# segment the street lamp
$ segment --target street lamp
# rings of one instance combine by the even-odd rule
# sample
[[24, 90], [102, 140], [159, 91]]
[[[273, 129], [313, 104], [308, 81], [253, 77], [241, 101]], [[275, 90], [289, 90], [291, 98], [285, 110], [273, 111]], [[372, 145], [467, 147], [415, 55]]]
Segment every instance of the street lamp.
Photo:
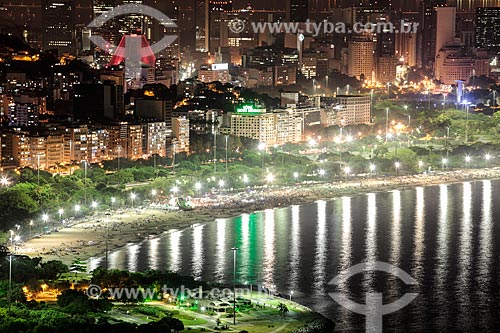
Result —
[[376, 167], [373, 163], [371, 164], [370, 164], [369, 168], [371, 173], [374, 173], [376, 169]]
[[199, 197], [201, 195], [201, 191], [202, 185], [200, 182], [196, 182], [195, 184], [195, 188], [198, 193]]
[[3, 186], [7, 186], [9, 185], [9, 181], [7, 177], [3, 176], [2, 176], [0, 180], [0, 184]]
[[173, 194], [176, 195], [179, 191], [178, 185], [177, 187], [176, 185], [172, 187], [171, 192], [175, 193]]
[[401, 165], [399, 161], [397, 161], [396, 163], [395, 161], [396, 176], [397, 178], [398, 176], [399, 169]]
[[260, 151], [261, 157], [261, 172], [263, 175], [264, 169], [264, 152], [266, 148], [266, 144], [264, 142], [260, 142], [258, 146], [258, 150]]
[[85, 159], [84, 164], [84, 204], [87, 205], [87, 162]]
[[64, 209], [62, 208], [61, 207], [58, 211], [60, 220], [62, 223], [62, 216], [64, 213]]
[[98, 205], [99, 204], [95, 201], [94, 200], [91, 204], [91, 207], [94, 209], [96, 209]]
[[32, 220], [31, 219], [29, 223], [30, 231], [30, 239], [32, 236], [32, 228], [34, 225], [34, 221]]
[[222, 179], [221, 178], [218, 182], [218, 183], [220, 190], [221, 191], [225, 184], [224, 180]]
[[295, 291], [291, 290], [290, 293], [289, 301], [291, 302], [292, 301], [292, 297], [294, 292]]
[[320, 169], [319, 172], [319, 174], [322, 178], [326, 173], [324, 169]]
[[136, 195], [133, 191], [130, 195], [131, 203], [132, 205], [132, 209], [134, 209], [134, 201], [136, 197]]
[[266, 180], [268, 183], [272, 183], [274, 180], [274, 175], [271, 173], [270, 173], [266, 175]]
[[488, 167], [489, 160], [491, 159], [491, 155], [490, 154], [486, 154], [485, 157], [486, 163], [486, 167]]
[[422, 169], [424, 165], [424, 162], [420, 160], [419, 159], [418, 164], [419, 169]]
[[248, 175], [246, 174], [244, 174], [242, 178], [242, 179], [245, 185], [246, 184], [250, 181], [249, 180]]
[[385, 138], [386, 136], [385, 143], [389, 142], [388, 141], [388, 131], [389, 119], [388, 121], [389, 113], [389, 109], [387, 106], [386, 110], [386, 114], [385, 131]]
[[44, 223], [48, 222], [49, 218], [48, 214], [44, 213], [42, 216], [42, 219]]
[[468, 166], [471, 161], [471, 158], [468, 154], [465, 158], [466, 166], [468, 169]]
[[106, 272], [108, 269], [108, 252], [109, 246], [108, 248], [109, 236], [109, 220], [111, 215], [110, 213], [106, 213], [106, 241], [105, 258], [105, 266]]
[[76, 204], [74, 208], [76, 215], [77, 215], [81, 208], [82, 207], [78, 204]]
[[447, 165], [448, 160], [447, 158], [443, 158], [442, 161], [442, 169], [444, 170], [446, 165]]
[[294, 172], [293, 175], [294, 179], [297, 179], [299, 177], [299, 173], [298, 172]]
[[228, 135], [225, 135], [225, 170], [227, 174], [228, 171]]
[[344, 169], [345, 176], [346, 178], [346, 182], [347, 180], [347, 179], [351, 171], [350, 167], [348, 166], [347, 165]]
[[235, 289], [236, 281], [236, 253], [238, 249], [239, 248], [234, 247], [230, 249], [233, 251], [233, 325], [236, 325], [236, 287]]
[[111, 197], [111, 207], [113, 208], [116, 201], [116, 198], [115, 197]]
[[463, 104], [465, 105], [466, 111], [466, 119], [465, 136], [465, 142], [467, 145], [468, 141], [468, 130], [469, 112], [469, 106], [470, 102], [466, 101], [464, 101]]

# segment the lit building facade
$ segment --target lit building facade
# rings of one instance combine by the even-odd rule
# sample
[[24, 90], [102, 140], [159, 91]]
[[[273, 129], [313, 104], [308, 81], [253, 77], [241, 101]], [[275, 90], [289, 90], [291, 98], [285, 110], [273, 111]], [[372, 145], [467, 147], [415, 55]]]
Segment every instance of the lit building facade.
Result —
[[479, 48], [483, 48], [488, 49], [492, 51], [500, 51], [500, 7], [480, 7], [476, 9], [475, 41], [475, 46]]
[[174, 145], [175, 153], [179, 153], [183, 152], [188, 153], [190, 152], [189, 143], [190, 143], [189, 138], [189, 120], [185, 117], [177, 117], [172, 119], [172, 133]]
[[336, 105], [338, 124], [342, 126], [354, 125], [363, 124], [367, 124], [371, 123], [371, 98], [369, 95], [365, 96], [357, 95], [338, 95], [337, 98], [337, 107]]
[[75, 49], [75, 5], [72, 0], [42, 0], [42, 47], [44, 51], [56, 49], [59, 55], [61, 55], [66, 52], [69, 53], [74, 53]]
[[226, 134], [254, 139], [269, 146], [270, 145], [301, 142], [303, 133], [303, 119], [297, 116], [293, 110], [281, 110], [277, 112], [266, 112], [265, 109], [255, 109], [249, 106], [245, 106], [236, 112], [228, 114], [227, 118], [224, 119], [221, 129], [221, 133]]
[[354, 40], [349, 42], [348, 69], [348, 75], [360, 79], [362, 76], [366, 79], [371, 80], [374, 67], [373, 56], [373, 41], [366, 39], [368, 40]]

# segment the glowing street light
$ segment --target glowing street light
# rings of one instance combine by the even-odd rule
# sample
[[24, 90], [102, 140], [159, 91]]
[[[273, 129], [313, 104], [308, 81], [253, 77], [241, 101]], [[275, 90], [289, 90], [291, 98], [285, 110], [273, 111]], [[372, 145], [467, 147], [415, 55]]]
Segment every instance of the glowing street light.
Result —
[[95, 201], [94, 200], [91, 204], [91, 207], [94, 209], [96, 209], [98, 205], [99, 204]]
[[9, 185], [9, 181], [7, 177], [6, 176], [2, 176], [0, 179], [0, 184], [3, 186], [7, 186]]
[[195, 184], [195, 188], [198, 193], [199, 196], [201, 193], [202, 184], [200, 182], [196, 182]]
[[246, 184], [249, 182], [249, 178], [247, 174], [244, 174], [242, 177], [242, 179], [245, 185]]
[[490, 154], [486, 154], [485, 157], [486, 163], [487, 168], [488, 166], [488, 164], [491, 158], [491, 155]]
[[132, 205], [132, 209], [134, 209], [134, 200], [135, 200], [137, 195], [133, 192], [130, 194], [131, 203]]
[[401, 165], [399, 161], [397, 161], [396, 163], [395, 161], [396, 176], [397, 178], [398, 176], [399, 169]]
[[79, 204], [78, 205], [77, 203], [74, 207], [74, 209], [76, 213], [77, 215], [79, 211], [80, 211], [81, 207]]
[[157, 194], [157, 190], [156, 189], [152, 189], [151, 194], [154, 198]]
[[448, 160], [445, 158], [443, 158], [442, 161], [442, 169], [445, 169], [446, 164], [447, 166]]
[[418, 166], [420, 169], [424, 166], [424, 162], [420, 160], [418, 162]]
[[351, 171], [350, 167], [348, 166], [347, 165], [344, 169], [344, 171], [346, 179], [346, 181]]
[[298, 172], [294, 172], [293, 175], [294, 179], [297, 179], [299, 177], [299, 173]]
[[260, 142], [258, 146], [258, 150], [263, 151], [266, 149], [266, 144], [264, 142]]
[[50, 219], [49, 218], [48, 214], [44, 213], [42, 216], [42, 220], [44, 223], [48, 223], [46, 222]]
[[111, 203], [112, 209], [116, 201], [116, 198], [115, 197], [111, 197]]
[[376, 169], [376, 168], [375, 164], [371, 163], [373, 164], [370, 164], [369, 168], [371, 173], [374, 173]]
[[272, 183], [274, 180], [274, 175], [271, 173], [270, 173], [266, 175], [266, 180], [268, 183]]
[[175, 196], [179, 191], [179, 187], [175, 185], [175, 186], [172, 187], [171, 192], [173, 192]]
[[60, 208], [58, 211], [60, 221], [62, 221], [62, 217], [64, 213], [64, 209]]
[[323, 177], [326, 173], [327, 172], [323, 169], [320, 169], [319, 171], [319, 175]]
[[465, 158], [466, 166], [468, 169], [468, 166], [471, 161], [471, 158], [468, 154]]
[[32, 236], [32, 228], [34, 225], [34, 221], [32, 220], [31, 219], [29, 223], [30, 231], [30, 239]]

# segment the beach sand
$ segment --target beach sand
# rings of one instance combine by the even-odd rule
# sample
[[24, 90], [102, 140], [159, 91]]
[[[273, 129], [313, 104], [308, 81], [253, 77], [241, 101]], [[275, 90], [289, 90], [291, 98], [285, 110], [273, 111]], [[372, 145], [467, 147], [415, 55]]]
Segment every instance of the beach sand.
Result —
[[34, 257], [41, 256], [45, 260], [60, 260], [69, 265], [76, 259], [85, 260], [91, 257], [104, 256], [106, 247], [106, 224], [109, 228], [108, 249], [112, 251], [129, 243], [136, 243], [169, 230], [185, 228], [193, 224], [211, 222], [218, 218], [227, 218], [260, 210], [306, 203], [322, 199], [373, 192], [379, 192], [421, 186], [500, 178], [500, 170], [487, 169], [457, 170], [431, 175], [419, 175], [411, 176], [356, 179], [340, 182], [302, 185], [261, 189], [257, 191], [225, 194], [207, 206], [199, 206], [191, 211], [168, 211], [156, 209], [128, 210], [115, 211], [108, 215], [103, 212], [89, 217], [85, 220], [51, 233], [29, 240], [17, 249], [17, 253]]

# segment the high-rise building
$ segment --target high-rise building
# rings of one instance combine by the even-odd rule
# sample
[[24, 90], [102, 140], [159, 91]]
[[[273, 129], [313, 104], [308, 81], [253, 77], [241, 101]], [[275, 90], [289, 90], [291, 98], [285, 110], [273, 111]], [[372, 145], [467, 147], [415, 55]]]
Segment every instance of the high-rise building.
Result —
[[372, 73], [374, 68], [373, 55], [373, 44], [372, 40], [368, 39], [358, 39], [353, 40], [349, 42], [348, 69], [348, 75], [360, 79], [364, 76], [364, 79], [372, 80]]
[[189, 154], [189, 120], [185, 117], [178, 117], [176, 118], [172, 118], [172, 131], [174, 150], [176, 154], [184, 152]]
[[147, 156], [157, 155], [162, 156], [166, 156], [166, 144], [169, 130], [165, 122], [148, 122], [143, 124], [143, 153]]
[[117, 85], [112, 81], [106, 81], [102, 84], [82, 84], [74, 86], [75, 95], [74, 96], [74, 110], [75, 118], [82, 121], [95, 120], [115, 119], [118, 115], [123, 114], [124, 106], [123, 86]]
[[447, 5], [451, 7], [455, 7], [457, 8], [457, 12], [474, 12], [475, 9], [479, 7], [500, 7], [500, 0], [447, 0]]
[[360, 95], [338, 95], [337, 98], [337, 118], [338, 124], [343, 126], [361, 124], [367, 124], [371, 122], [371, 99], [369, 95], [364, 96]]
[[421, 19], [418, 31], [418, 48], [420, 51], [418, 55], [417, 66], [432, 69], [433, 67], [436, 55], [436, 45], [437, 23], [437, 8], [440, 7], [446, 6], [446, 0], [424, 0], [420, 9]]
[[94, 18], [97, 17], [110, 10], [118, 4], [115, 4], [115, 0], [93, 0], [93, 14]]
[[75, 49], [75, 41], [76, 37], [75, 32], [75, 8], [72, 0], [43, 0], [42, 5], [42, 47], [44, 51], [52, 50], [56, 50], [59, 55], [66, 52], [70, 53], [74, 53]]
[[233, 10], [233, 4], [232, 0], [209, 0], [208, 16], [209, 28], [208, 34], [209, 40], [209, 50], [214, 50], [220, 47], [224, 47], [228, 46], [228, 30], [229, 32], [228, 23], [228, 13]]
[[485, 48], [492, 51], [500, 51], [500, 7], [480, 7], [476, 9], [475, 43], [475, 46], [479, 48]]
[[309, 17], [309, 0], [286, 0], [286, 22], [305, 22]]
[[436, 41], [435, 50], [436, 56], [442, 48], [454, 42], [456, 27], [455, 29], [456, 15], [456, 7], [437, 7], [436, 10]]

